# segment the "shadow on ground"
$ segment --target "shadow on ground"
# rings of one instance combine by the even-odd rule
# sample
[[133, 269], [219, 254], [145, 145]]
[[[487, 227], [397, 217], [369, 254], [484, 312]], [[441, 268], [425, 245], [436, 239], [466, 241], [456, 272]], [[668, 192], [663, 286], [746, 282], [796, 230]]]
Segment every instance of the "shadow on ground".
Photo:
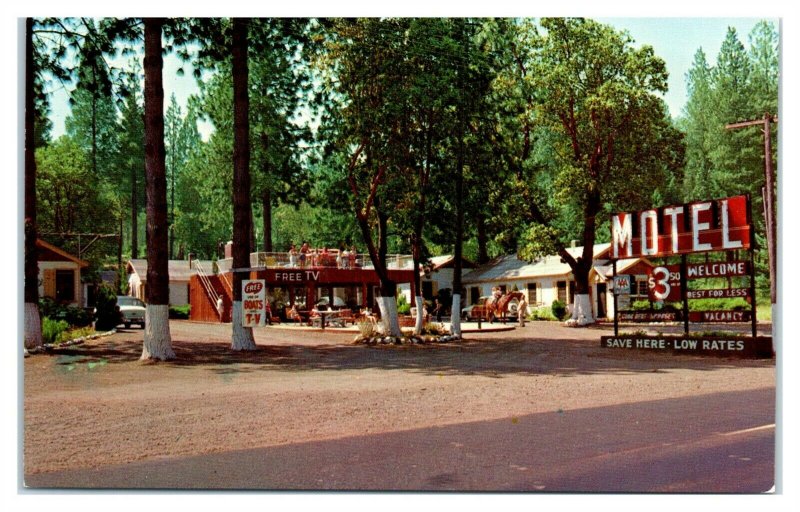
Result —
[[722, 358], [604, 349], [599, 346], [600, 331], [594, 339], [568, 339], [575, 331], [565, 330], [563, 339], [553, 338], [551, 332], [546, 336], [530, 336], [534, 330], [497, 333], [481, 338], [474, 336], [458, 343], [391, 346], [378, 345], [370, 347], [350, 344], [351, 336], [310, 336], [304, 333], [280, 334], [274, 345], [262, 336], [256, 336], [258, 350], [237, 352], [231, 350], [228, 342], [215, 331], [200, 341], [188, 341], [186, 333], [179, 330], [173, 338], [173, 346], [177, 359], [165, 362], [140, 362], [141, 348], [141, 334], [125, 332], [81, 345], [49, 351], [59, 365], [133, 364], [170, 366], [179, 369], [207, 368], [210, 373], [228, 375], [267, 371], [327, 371], [368, 369], [413, 371], [431, 375], [477, 375], [498, 378], [510, 375], [556, 375], [564, 377], [605, 373], [625, 374], [661, 372], [679, 368], [706, 371], [736, 367], [768, 367], [774, 365], [774, 360]]

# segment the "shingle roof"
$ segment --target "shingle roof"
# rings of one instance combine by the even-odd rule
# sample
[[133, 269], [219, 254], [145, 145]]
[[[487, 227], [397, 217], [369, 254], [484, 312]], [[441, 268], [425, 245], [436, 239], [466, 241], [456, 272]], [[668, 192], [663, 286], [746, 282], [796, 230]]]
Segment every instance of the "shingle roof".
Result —
[[[189, 260], [169, 260], [168, 265], [169, 281], [188, 282], [191, 276], [197, 274], [197, 262], [201, 265], [204, 272], [209, 274], [213, 272], [213, 261], [209, 260], [192, 260], [192, 269], [189, 269]], [[128, 262], [129, 272], [135, 272], [142, 281], [146, 281], [148, 265], [146, 259], [133, 259]]]
[[[531, 262], [520, 260], [515, 254], [497, 257], [486, 264], [464, 275], [463, 279], [464, 283], [470, 283], [492, 281], [503, 281], [550, 276], [560, 276], [569, 274], [572, 270], [568, 264], [564, 263], [559, 255], [550, 255]], [[595, 244], [593, 252], [595, 258], [604, 254], [610, 247], [609, 243]], [[583, 250], [582, 246], [573, 248], [567, 248], [568, 252], [575, 257], [579, 257]], [[595, 260], [596, 267], [603, 264], [605, 260]]]

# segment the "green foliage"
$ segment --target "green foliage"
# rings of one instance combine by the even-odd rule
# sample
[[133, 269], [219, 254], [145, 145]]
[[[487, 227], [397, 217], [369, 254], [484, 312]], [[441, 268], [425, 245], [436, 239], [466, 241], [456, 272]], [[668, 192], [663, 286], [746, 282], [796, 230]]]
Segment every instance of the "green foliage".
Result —
[[404, 314], [402, 315], [410, 314], [411, 307], [406, 298], [404, 294], [399, 294], [397, 300], [397, 306], [398, 314]]
[[558, 320], [564, 319], [566, 312], [566, 305], [563, 301], [556, 300], [551, 303], [551, 312], [554, 318]]
[[555, 317], [552, 308], [544, 307], [540, 307], [538, 308], [534, 308], [530, 310], [529, 319], [533, 320], [550, 321], [555, 321], [560, 319]]
[[40, 315], [49, 317], [52, 321], [63, 321], [67, 322], [68, 326], [77, 327], [84, 327], [90, 325], [92, 321], [91, 315], [83, 308], [73, 305], [63, 305], [59, 304], [49, 297], [44, 297], [39, 300]]
[[62, 334], [68, 330], [69, 326], [68, 322], [61, 320], [54, 320], [46, 316], [42, 317], [42, 329], [43, 343], [48, 344], [56, 343]]
[[113, 329], [122, 322], [122, 316], [116, 302], [116, 294], [113, 289], [106, 285], [102, 285], [98, 288], [96, 302], [95, 329], [99, 331], [107, 331]]
[[187, 319], [189, 318], [191, 306], [186, 304], [185, 306], [169, 306], [169, 319]]
[[742, 310], [749, 309], [750, 305], [742, 298], [710, 298], [706, 299], [695, 299], [689, 301], [689, 310], [692, 311], [717, 310]]

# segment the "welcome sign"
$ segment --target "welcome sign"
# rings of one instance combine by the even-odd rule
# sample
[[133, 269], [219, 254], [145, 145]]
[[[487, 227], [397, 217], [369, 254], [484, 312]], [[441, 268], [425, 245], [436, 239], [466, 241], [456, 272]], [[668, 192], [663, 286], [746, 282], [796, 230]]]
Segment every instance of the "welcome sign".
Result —
[[659, 257], [691, 253], [743, 249], [749, 249], [751, 244], [751, 233], [749, 196], [743, 195], [712, 201], [703, 201], [677, 206], [669, 206], [637, 212], [626, 212], [613, 214], [611, 218], [612, 244], [611, 250], [613, 258]]

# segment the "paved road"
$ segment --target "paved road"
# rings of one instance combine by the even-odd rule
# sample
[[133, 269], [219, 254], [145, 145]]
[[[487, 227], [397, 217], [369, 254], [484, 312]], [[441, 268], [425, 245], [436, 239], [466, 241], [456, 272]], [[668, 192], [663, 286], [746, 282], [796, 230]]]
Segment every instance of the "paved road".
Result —
[[535, 492], [665, 492], [756, 493], [770, 490], [774, 481], [774, 388], [530, 415], [521, 417], [399, 432], [172, 459], [153, 460], [119, 466], [31, 475], [26, 478], [27, 486], [51, 488], [151, 488], [310, 490], [518, 491]]

